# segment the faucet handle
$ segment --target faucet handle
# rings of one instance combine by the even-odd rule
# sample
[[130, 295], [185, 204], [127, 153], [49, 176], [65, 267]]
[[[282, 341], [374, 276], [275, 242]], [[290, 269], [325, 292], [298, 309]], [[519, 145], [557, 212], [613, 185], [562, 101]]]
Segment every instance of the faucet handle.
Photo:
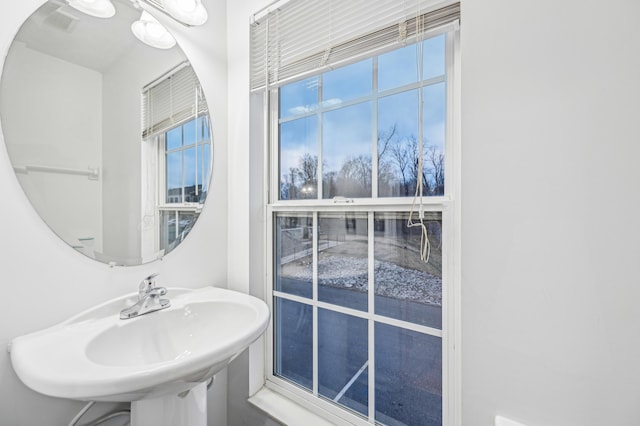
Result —
[[143, 297], [148, 293], [155, 288], [156, 288], [155, 282], [155, 278], [159, 275], [158, 273], [154, 273], [145, 278], [140, 284], [139, 287], [139, 298]]

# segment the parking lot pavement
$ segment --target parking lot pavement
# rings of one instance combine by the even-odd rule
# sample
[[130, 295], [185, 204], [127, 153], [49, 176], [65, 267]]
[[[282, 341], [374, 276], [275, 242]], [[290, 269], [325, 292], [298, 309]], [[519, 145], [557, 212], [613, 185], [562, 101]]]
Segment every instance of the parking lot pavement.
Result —
[[[371, 368], [375, 368], [376, 404], [376, 419], [383, 424], [425, 426], [442, 425], [441, 368], [441, 339], [436, 337], [380, 323], [375, 324], [375, 367], [368, 365], [368, 320], [319, 308], [318, 323], [318, 377], [320, 394], [331, 401], [339, 396], [338, 402], [366, 416], [368, 409], [368, 379]], [[276, 372], [310, 389], [312, 385], [312, 310], [310, 306], [290, 301], [282, 301], [279, 305], [279, 319], [275, 322], [280, 330], [280, 370]], [[376, 311], [407, 320], [425, 321], [438, 326], [441, 322], [440, 307], [381, 297], [376, 300]], [[363, 293], [328, 287], [323, 289], [324, 301], [334, 300], [340, 303], [357, 303]], [[287, 282], [283, 278], [282, 291], [296, 292], [309, 284], [304, 282]], [[352, 297], [357, 302], [345, 300]]]

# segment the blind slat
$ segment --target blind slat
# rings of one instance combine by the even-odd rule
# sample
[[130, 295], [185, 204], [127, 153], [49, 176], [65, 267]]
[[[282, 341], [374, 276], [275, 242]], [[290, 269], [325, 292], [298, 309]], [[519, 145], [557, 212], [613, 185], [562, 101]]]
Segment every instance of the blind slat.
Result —
[[199, 82], [192, 67], [188, 64], [176, 67], [175, 72], [171, 72], [154, 84], [143, 89], [142, 96], [142, 138], [145, 139], [166, 131], [173, 127], [199, 115], [208, 114], [208, 107]]
[[448, 0], [378, 0], [374, 3], [369, 0], [327, 0], [320, 2], [313, 0], [292, 0], [259, 18], [251, 27], [251, 89], [256, 90], [342, 62], [351, 57], [362, 57], [388, 47], [405, 43], [412, 38], [459, 19], [461, 3]]

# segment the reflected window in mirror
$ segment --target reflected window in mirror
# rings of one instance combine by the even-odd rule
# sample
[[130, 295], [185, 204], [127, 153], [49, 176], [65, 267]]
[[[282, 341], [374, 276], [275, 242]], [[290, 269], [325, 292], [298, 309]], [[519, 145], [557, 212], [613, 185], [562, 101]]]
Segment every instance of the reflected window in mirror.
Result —
[[211, 165], [209, 159], [211, 155], [211, 144], [208, 117], [199, 117], [172, 129], [164, 134], [163, 152], [165, 167], [165, 204], [188, 203], [201, 203], [205, 202], [208, 185], [208, 179], [211, 169]]
[[156, 224], [154, 235], [146, 238], [154, 238], [153, 251], [162, 254], [168, 253], [180, 243], [191, 230], [199, 215], [207, 196], [212, 164], [212, 143], [208, 109], [199, 83], [189, 64], [181, 64], [144, 88], [142, 93], [143, 115], [143, 156], [146, 160], [147, 168], [147, 211], [153, 209], [152, 215]]

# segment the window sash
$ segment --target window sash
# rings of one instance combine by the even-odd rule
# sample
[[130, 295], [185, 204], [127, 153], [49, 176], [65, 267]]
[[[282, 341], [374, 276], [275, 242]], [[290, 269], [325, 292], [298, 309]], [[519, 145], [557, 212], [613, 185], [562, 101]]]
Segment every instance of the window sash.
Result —
[[406, 0], [399, 6], [396, 0], [379, 0], [373, 8], [370, 2], [362, 0], [348, 1], [330, 0], [322, 2], [311, 0], [296, 0], [271, 8], [262, 16], [255, 16], [251, 29], [251, 90], [258, 90], [285, 82], [290, 79], [316, 72], [358, 58], [374, 55], [385, 49], [392, 49], [403, 45], [420, 36], [458, 20], [460, 15], [460, 3], [449, 0]]
[[[341, 206], [338, 211], [330, 206], [267, 206], [267, 241], [268, 253], [266, 274], [269, 281], [266, 298], [272, 317], [266, 333], [267, 348], [266, 371], [266, 386], [288, 397], [313, 411], [320, 409], [323, 414], [330, 413], [335, 424], [366, 426], [376, 424], [375, 387], [375, 324], [379, 323], [421, 333], [441, 339], [442, 355], [442, 425], [448, 425], [451, 396], [449, 392], [454, 384], [452, 380], [452, 372], [448, 371], [447, 357], [452, 351], [451, 347], [452, 335], [448, 328], [451, 311], [447, 301], [453, 297], [453, 289], [450, 283], [451, 256], [453, 255], [452, 239], [455, 216], [451, 209], [452, 203], [448, 201], [440, 204], [433, 204], [426, 207], [425, 211], [441, 213], [443, 244], [448, 244], [442, 252], [442, 329], [409, 322], [378, 314], [370, 308], [364, 311], [324, 302], [318, 298], [319, 284], [313, 285], [313, 298], [306, 298], [274, 289], [275, 221], [277, 213], [307, 213], [312, 215], [316, 227], [318, 215], [324, 212], [366, 212], [368, 216], [369, 228], [368, 240], [369, 262], [373, 261], [374, 245], [373, 240], [374, 236], [373, 217], [380, 212], [407, 212], [411, 209], [408, 202], [393, 205]], [[324, 309], [364, 319], [369, 322], [368, 344], [369, 348], [368, 392], [369, 396], [368, 415], [364, 416], [321, 396], [318, 387], [318, 309]], [[275, 374], [275, 343], [276, 331], [273, 319], [276, 308], [275, 297], [311, 306], [313, 311], [313, 386], [311, 391], [288, 379]], [[368, 299], [375, 297], [375, 286], [369, 284]], [[317, 243], [313, 244], [313, 253], [316, 258]]]
[[[421, 90], [430, 86], [444, 83], [446, 87], [445, 101], [446, 117], [450, 116], [451, 94], [451, 65], [446, 62], [452, 59], [451, 39], [452, 27], [442, 27], [438, 33], [430, 35], [423, 40], [440, 35], [440, 31], [445, 33], [445, 71], [444, 75], [423, 79], [409, 84], [382, 91], [374, 89], [371, 94], [349, 100], [338, 105], [324, 105], [322, 99], [318, 99], [318, 106], [311, 111], [305, 113], [279, 118], [279, 91], [280, 85], [272, 87], [269, 91], [270, 141], [279, 141], [280, 124], [315, 116], [322, 117], [324, 113], [341, 109], [368, 102], [377, 105], [378, 101], [391, 95], [400, 94], [416, 90]], [[383, 196], [379, 195], [378, 180], [378, 165], [376, 161], [372, 161], [371, 197], [357, 198], [358, 197], [340, 199], [324, 198], [323, 193], [323, 174], [322, 155], [324, 140], [321, 136], [318, 147], [317, 198], [301, 199], [280, 199], [280, 188], [281, 175], [278, 146], [270, 150], [269, 201], [271, 205], [295, 206], [328, 205], [338, 206], [343, 205], [351, 206], [358, 205], [397, 205], [410, 204], [414, 196], [397, 197]], [[445, 159], [445, 186], [443, 195], [426, 195], [421, 199], [421, 204], [440, 204], [451, 199], [447, 183], [450, 179], [450, 160], [447, 153]], [[450, 139], [450, 133], [449, 118], [447, 118], [445, 128], [445, 153]], [[371, 150], [372, 158], [376, 158], [377, 150], [377, 137], [373, 137], [371, 143]], [[422, 120], [422, 106], [419, 106], [419, 119]], [[375, 61], [372, 71], [375, 77], [377, 66]], [[325, 72], [317, 71], [313, 76], [321, 76]], [[375, 106], [373, 115], [379, 113]], [[373, 122], [377, 124], [377, 117], [373, 117]]]

